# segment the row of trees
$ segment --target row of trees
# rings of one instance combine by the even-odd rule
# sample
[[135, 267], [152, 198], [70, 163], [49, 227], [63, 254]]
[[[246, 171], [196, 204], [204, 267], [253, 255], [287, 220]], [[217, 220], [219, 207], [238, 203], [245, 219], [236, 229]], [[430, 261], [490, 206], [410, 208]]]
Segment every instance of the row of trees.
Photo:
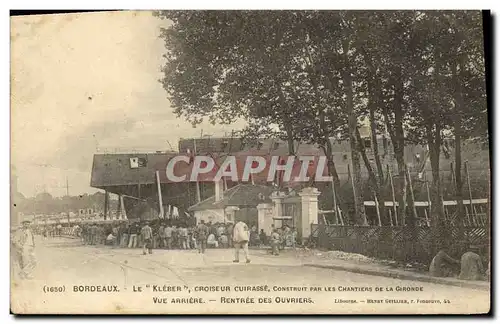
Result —
[[97, 212], [103, 209], [105, 198], [105, 194], [101, 192], [97, 192], [91, 195], [86, 194], [75, 196], [54, 197], [48, 193], [40, 193], [33, 197], [25, 197], [18, 195], [14, 200], [16, 211], [29, 215], [34, 214], [57, 214], [65, 212], [66, 213], [71, 212], [78, 213], [80, 209], [93, 209]]
[[[320, 145], [328, 159], [328, 169], [338, 193], [340, 182], [332, 156], [332, 137], [346, 139], [350, 141], [354, 203], [354, 216], [358, 224], [367, 225], [367, 219], [364, 207], [361, 172], [363, 163], [369, 174], [369, 185], [381, 202], [381, 185], [384, 180], [384, 168], [379, 157], [377, 136], [386, 135], [391, 139], [397, 164], [400, 213], [406, 214], [410, 226], [415, 220], [407, 202], [407, 168], [404, 157], [404, 147], [410, 143], [427, 145], [432, 172], [432, 225], [443, 219], [442, 187], [439, 175], [439, 159], [444, 137], [455, 137], [456, 198], [461, 203], [463, 195], [461, 149], [462, 142], [471, 138], [488, 142], [482, 15], [477, 11], [377, 11], [373, 12], [353, 11], [161, 11], [154, 14], [160, 18], [171, 21], [170, 27], [163, 29], [161, 35], [166, 47], [162, 83], [177, 114], [196, 125], [206, 118], [215, 123], [230, 123], [237, 118], [245, 119], [249, 125], [242, 133], [247, 138], [278, 137], [288, 142], [289, 154], [295, 154], [295, 141]], [[369, 121], [375, 163], [370, 163], [359, 130], [361, 120]], [[458, 214], [463, 216], [464, 210], [462, 203]], [[339, 195], [338, 199], [341, 207], [344, 201]], [[380, 213], [386, 214], [382, 203]]]

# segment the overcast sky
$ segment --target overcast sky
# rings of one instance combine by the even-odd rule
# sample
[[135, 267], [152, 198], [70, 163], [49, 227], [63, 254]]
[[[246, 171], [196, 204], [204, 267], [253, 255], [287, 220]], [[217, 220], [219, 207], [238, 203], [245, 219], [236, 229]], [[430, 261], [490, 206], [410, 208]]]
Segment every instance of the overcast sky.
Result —
[[18, 178], [18, 190], [26, 196], [31, 196], [44, 190], [57, 196], [66, 194], [65, 183], [68, 176], [70, 194], [91, 193], [97, 191], [89, 187], [93, 153], [103, 152], [144, 150], [151, 151], [170, 149], [167, 140], [176, 149], [179, 138], [199, 136], [202, 128], [204, 134], [220, 135], [242, 126], [212, 126], [206, 123], [194, 129], [186, 122], [174, 115], [161, 84], [157, 81], [161, 76], [160, 68], [163, 63], [164, 46], [162, 40], [158, 39], [159, 29], [168, 23], [152, 16], [150, 11], [130, 12], [92, 13], [15, 17], [11, 18], [11, 154]]

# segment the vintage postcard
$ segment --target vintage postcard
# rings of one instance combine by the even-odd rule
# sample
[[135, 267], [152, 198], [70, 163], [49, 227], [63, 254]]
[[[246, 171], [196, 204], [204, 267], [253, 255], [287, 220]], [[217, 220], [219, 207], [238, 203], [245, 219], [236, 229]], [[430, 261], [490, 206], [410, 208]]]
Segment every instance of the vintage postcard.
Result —
[[490, 312], [490, 218], [491, 188], [487, 90], [489, 12], [476, 11], [120, 11], [11, 16], [11, 313], [16, 314], [483, 314]]

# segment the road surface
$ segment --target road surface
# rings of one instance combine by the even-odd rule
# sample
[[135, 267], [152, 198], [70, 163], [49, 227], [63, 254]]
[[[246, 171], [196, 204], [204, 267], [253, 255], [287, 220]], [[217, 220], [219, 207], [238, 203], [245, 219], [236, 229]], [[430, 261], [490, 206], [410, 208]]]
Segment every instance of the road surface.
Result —
[[153, 254], [144, 256], [140, 249], [124, 249], [99, 246], [83, 246], [77, 239], [51, 238], [44, 240], [39, 237], [36, 251], [38, 264], [31, 280], [21, 280], [12, 275], [11, 294], [11, 310], [16, 313], [84, 314], [99, 313], [132, 314], [173, 314], [184, 313], [237, 314], [250, 313], [352, 314], [377, 313], [389, 314], [420, 313], [483, 313], [489, 310], [490, 296], [488, 291], [378, 277], [304, 266], [295, 258], [288, 256], [272, 256], [263, 251], [253, 251], [251, 264], [232, 262], [233, 250], [210, 249], [203, 255], [194, 250], [186, 251], [155, 250]]

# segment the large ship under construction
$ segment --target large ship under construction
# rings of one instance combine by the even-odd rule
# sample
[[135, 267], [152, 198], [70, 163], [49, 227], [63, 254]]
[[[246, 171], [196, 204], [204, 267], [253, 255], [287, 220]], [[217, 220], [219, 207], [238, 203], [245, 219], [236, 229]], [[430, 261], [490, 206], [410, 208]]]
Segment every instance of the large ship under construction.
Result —
[[[290, 151], [287, 141], [268, 139], [246, 141], [237, 137], [206, 137], [181, 139], [178, 144], [178, 150], [158, 151], [151, 153], [119, 153], [94, 155], [91, 179], [91, 186], [120, 196], [125, 213], [129, 219], [137, 218], [144, 219], [156, 218], [162, 208], [164, 213], [175, 211], [176, 215], [187, 215], [189, 207], [216, 195], [216, 185], [211, 180], [194, 182], [172, 183], [165, 178], [165, 169], [170, 159], [180, 154], [207, 155], [222, 160], [229, 155], [241, 156], [250, 155], [287, 156]], [[477, 199], [485, 198], [489, 189], [489, 169], [483, 166], [489, 164], [489, 151], [482, 144], [471, 141], [463, 144], [462, 151], [462, 161], [467, 161], [467, 175], [474, 191], [467, 195]], [[425, 183], [432, 180], [432, 174], [427, 147], [420, 145], [406, 145], [404, 154], [407, 167], [414, 181], [416, 200], [426, 202]], [[350, 145], [348, 140], [332, 140], [332, 157], [344, 192], [338, 193], [348, 195], [351, 189]], [[440, 156], [440, 174], [444, 190], [444, 199], [453, 192], [454, 154], [454, 141], [445, 139]], [[391, 141], [384, 137], [380, 137], [377, 144], [380, 160], [387, 174], [394, 176], [397, 166]], [[308, 155], [321, 156], [325, 154], [319, 146], [295, 142], [293, 150], [297, 156]], [[327, 209], [331, 194], [327, 184], [313, 184], [324, 193], [320, 197], [320, 205]], [[373, 144], [367, 136], [363, 142], [368, 159], [375, 169]], [[274, 187], [279, 184], [267, 182], [267, 179], [252, 178], [251, 183]], [[228, 180], [223, 183], [223, 190], [227, 190], [239, 184]], [[374, 203], [369, 190], [365, 196], [367, 209]], [[304, 186], [312, 184], [290, 183], [281, 186]], [[362, 166], [362, 176], [367, 179], [366, 167]]]

